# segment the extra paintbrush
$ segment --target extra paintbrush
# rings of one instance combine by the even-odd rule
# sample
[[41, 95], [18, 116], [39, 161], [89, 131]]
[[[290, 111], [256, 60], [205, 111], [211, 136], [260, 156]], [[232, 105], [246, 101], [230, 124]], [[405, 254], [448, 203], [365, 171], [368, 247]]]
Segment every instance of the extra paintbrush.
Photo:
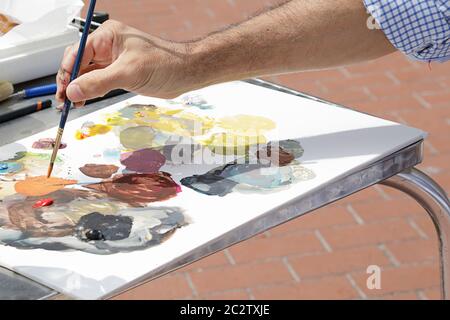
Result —
[[[91, 0], [90, 3], [85, 23], [85, 27], [82, 34], [78, 51], [73, 69], [70, 80], [70, 82], [74, 81], [77, 77], [80, 70], [81, 65], [88, 36], [91, 24], [93, 18], [96, 0]], [[72, 102], [66, 97], [57, 134], [53, 151], [47, 173], [47, 177], [50, 177], [53, 170], [54, 165], [61, 142], [64, 130], [65, 125], [67, 121], [68, 116]]]
[[20, 117], [34, 113], [51, 107], [53, 102], [50, 100], [46, 100], [44, 101], [39, 101], [26, 106], [23, 106], [11, 108], [0, 108], [0, 123], [16, 119]]

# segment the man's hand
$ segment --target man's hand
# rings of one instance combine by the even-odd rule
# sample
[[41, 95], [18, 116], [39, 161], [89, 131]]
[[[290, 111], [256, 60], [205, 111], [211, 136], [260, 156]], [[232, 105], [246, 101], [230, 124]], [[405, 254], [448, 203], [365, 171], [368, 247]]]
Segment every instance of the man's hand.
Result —
[[396, 51], [381, 30], [370, 30], [367, 26], [368, 15], [361, 0], [291, 0], [282, 5], [259, 15], [240, 24], [212, 34], [204, 38], [187, 43], [179, 43], [162, 40], [117, 22], [107, 22], [89, 37], [81, 69], [81, 76], [66, 88], [75, 59], [77, 47], [68, 48], [58, 75], [58, 86], [57, 99], [61, 101], [65, 98], [65, 93], [79, 107], [85, 100], [101, 96], [113, 89], [122, 88], [139, 94], [163, 98], [172, 98], [191, 90], [222, 82], [237, 80], [272, 74], [328, 68], [377, 58]]
[[58, 101], [63, 102], [66, 96], [78, 107], [83, 105], [86, 100], [102, 96], [112, 90], [120, 88], [144, 95], [165, 98], [175, 97], [191, 88], [184, 75], [187, 71], [188, 44], [170, 42], [154, 37], [116, 21], [108, 21], [88, 37], [79, 77], [67, 87], [78, 50], [78, 45], [67, 48], [57, 76], [58, 89], [56, 95]]

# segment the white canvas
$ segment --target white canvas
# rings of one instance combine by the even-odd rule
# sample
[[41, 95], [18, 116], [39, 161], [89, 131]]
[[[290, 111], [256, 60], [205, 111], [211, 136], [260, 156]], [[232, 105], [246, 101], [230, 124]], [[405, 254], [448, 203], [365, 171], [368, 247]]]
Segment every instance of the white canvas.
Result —
[[[94, 156], [105, 149], [121, 145], [115, 132], [94, 136], [81, 141], [74, 138], [75, 132], [87, 121], [101, 123], [105, 115], [121, 109], [128, 104], [153, 104], [159, 107], [184, 108], [195, 114], [216, 118], [244, 114], [264, 117], [276, 122], [276, 128], [267, 132], [266, 137], [269, 141], [289, 139], [298, 139], [305, 152], [298, 160], [302, 168], [311, 175], [306, 179], [269, 192], [237, 190], [223, 196], [209, 196], [184, 186], [177, 196], [165, 201], [150, 203], [148, 207], [181, 207], [189, 223], [176, 230], [172, 236], [162, 243], [143, 250], [102, 255], [78, 251], [54, 251], [42, 249], [19, 249], [12, 246], [0, 245], [0, 264], [65, 294], [82, 299], [97, 299], [158, 268], [254, 218], [295, 198], [324, 185], [425, 137], [425, 133], [419, 130], [350, 110], [240, 82], [233, 82], [206, 88], [186, 96], [201, 96], [211, 108], [186, 107], [169, 101], [139, 96], [67, 123], [63, 140], [68, 147], [59, 151], [65, 162], [58, 176], [63, 177], [68, 176], [67, 167], [71, 167], [71, 177], [83, 183], [94, 182], [100, 180], [86, 177], [76, 169], [86, 163], [104, 163], [103, 159]], [[195, 174], [202, 174], [218, 165], [179, 166], [166, 164], [159, 170], [173, 173], [173, 179], [178, 185], [181, 178]], [[40, 138], [54, 137], [57, 129], [51, 129], [8, 146], [0, 147], [0, 162], [5, 154], [10, 154], [20, 144], [31, 150], [32, 143]], [[42, 167], [42, 176], [48, 168]]]

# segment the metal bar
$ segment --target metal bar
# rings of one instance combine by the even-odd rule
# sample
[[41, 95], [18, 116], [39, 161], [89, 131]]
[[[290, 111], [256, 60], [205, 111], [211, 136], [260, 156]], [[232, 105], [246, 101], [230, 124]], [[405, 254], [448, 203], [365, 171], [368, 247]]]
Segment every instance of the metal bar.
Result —
[[450, 204], [448, 196], [442, 188], [428, 176], [417, 169], [413, 168], [396, 175], [386, 180], [381, 182], [381, 184], [397, 189], [409, 195], [419, 203], [427, 212], [431, 218], [435, 226], [439, 241], [440, 268], [441, 282], [441, 290], [442, 298], [446, 300], [450, 300]]

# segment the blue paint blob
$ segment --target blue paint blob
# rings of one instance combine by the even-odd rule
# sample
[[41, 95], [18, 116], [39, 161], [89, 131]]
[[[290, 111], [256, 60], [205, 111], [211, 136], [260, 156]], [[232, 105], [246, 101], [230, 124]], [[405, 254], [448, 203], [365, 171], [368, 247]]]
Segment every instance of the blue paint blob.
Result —
[[103, 158], [106, 160], [112, 160], [110, 161], [120, 160], [120, 157], [121, 153], [120, 149], [105, 149], [103, 152]]
[[0, 175], [15, 173], [20, 171], [21, 169], [22, 171], [23, 166], [22, 164], [14, 162], [4, 162], [0, 163]]

